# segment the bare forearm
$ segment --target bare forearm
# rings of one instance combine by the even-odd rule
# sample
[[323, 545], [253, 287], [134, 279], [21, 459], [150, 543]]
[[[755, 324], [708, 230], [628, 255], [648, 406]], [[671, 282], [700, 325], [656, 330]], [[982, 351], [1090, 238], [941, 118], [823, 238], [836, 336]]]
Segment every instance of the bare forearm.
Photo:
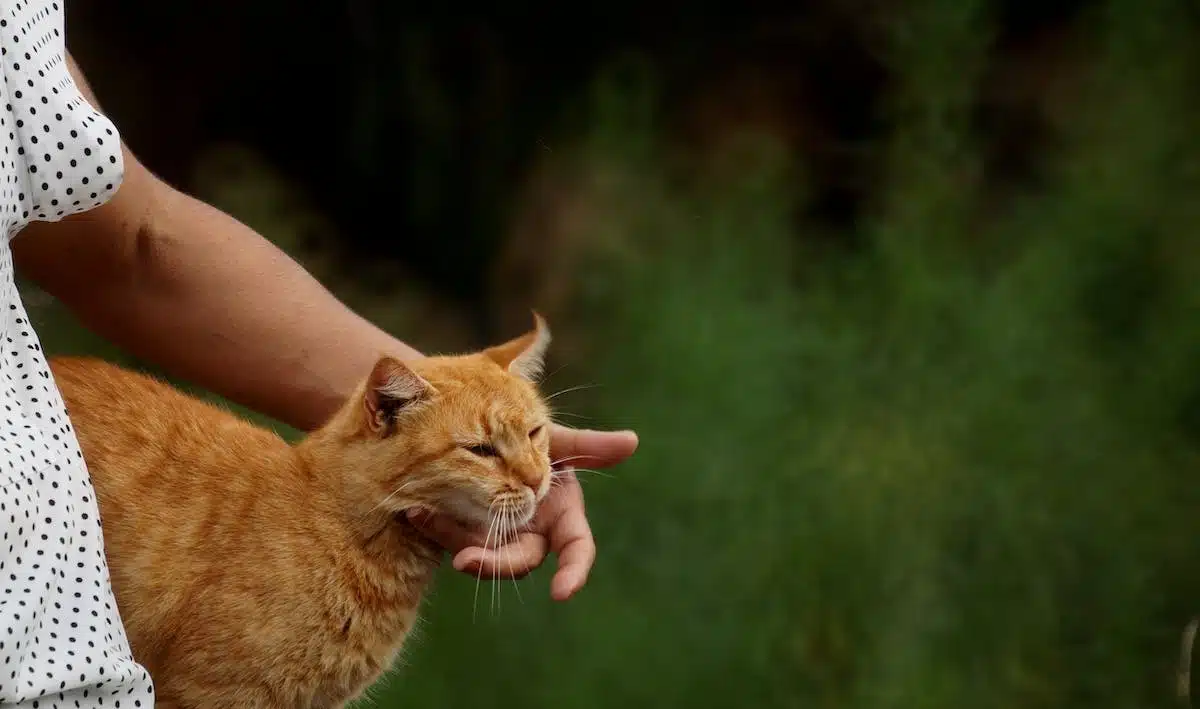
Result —
[[318, 425], [337, 408], [382, 352], [412, 358], [421, 355], [349, 310], [282, 251], [244, 225], [209, 205], [171, 189], [159, 189], [156, 200], [118, 265], [93, 275], [87, 288], [48, 285], [87, 326], [133, 354], [216, 393], [306, 431]]
[[[306, 431], [318, 425], [340, 405], [382, 352], [409, 359], [421, 355], [347, 309], [299, 265], [257, 233], [213, 207], [180, 192], [158, 179], [124, 146], [125, 180], [111, 201], [97, 209], [56, 222], [31, 224], [12, 242], [15, 265], [70, 307], [87, 326], [131, 353], [232, 400]], [[91, 104], [99, 105], [78, 65], [68, 56], [71, 74]]]
[[[93, 325], [140, 355], [232, 399], [302, 429], [314, 428], [336, 409], [382, 353], [408, 358], [420, 354], [349, 310], [281, 250], [234, 219], [196, 200], [175, 192], [177, 204], [165, 205], [164, 218], [141, 237], [148, 254], [141, 265], [148, 277], [139, 286], [114, 295], [114, 304], [94, 314]], [[127, 318], [119, 311], [122, 303], [132, 310]]]

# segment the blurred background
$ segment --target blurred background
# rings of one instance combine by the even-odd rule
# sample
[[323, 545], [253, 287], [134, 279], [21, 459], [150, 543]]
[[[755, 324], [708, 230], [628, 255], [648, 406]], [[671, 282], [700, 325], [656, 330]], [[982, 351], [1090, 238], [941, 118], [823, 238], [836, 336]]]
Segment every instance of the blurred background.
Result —
[[[425, 352], [459, 352], [521, 333], [536, 306], [557, 333], [546, 388], [554, 398], [564, 424], [638, 429], [642, 450], [608, 476], [581, 474], [601, 555], [587, 590], [564, 606], [548, 601], [548, 568], [520, 584], [483, 585], [473, 617], [474, 579], [443, 572], [402, 666], [374, 691], [370, 706], [591, 707], [1057, 708], [1177, 706], [1181, 635], [1200, 605], [1200, 9], [1184, 0], [824, 0], [716, 5], [614, 2], [592, 7], [535, 2], [418, 7], [386, 0], [340, 0], [306, 5], [282, 0], [68, 1], [68, 43], [133, 150], [159, 174], [262, 231], [358, 310]], [[47, 350], [127, 358], [78, 327], [53, 300], [22, 284]]]

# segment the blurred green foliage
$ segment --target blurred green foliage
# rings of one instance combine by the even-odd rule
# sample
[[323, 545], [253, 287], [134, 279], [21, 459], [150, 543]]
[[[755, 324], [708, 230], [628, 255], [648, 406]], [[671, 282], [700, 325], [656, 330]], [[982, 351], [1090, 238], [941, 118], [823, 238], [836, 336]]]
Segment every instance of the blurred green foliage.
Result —
[[[796, 219], [807, 175], [768, 140], [747, 137], [736, 178], [710, 181], [680, 172], [664, 151], [652, 71], [623, 70], [599, 77], [585, 111], [589, 126], [570, 156], [592, 176], [603, 219], [587, 224], [588, 257], [575, 264], [570, 320], [556, 327], [585, 334], [591, 354], [549, 378], [550, 391], [585, 383], [598, 386], [559, 397], [566, 423], [637, 428], [644, 444], [634, 460], [604, 476], [581, 473], [601, 554], [591, 582], [578, 598], [560, 607], [548, 601], [548, 568], [518, 584], [482, 585], [473, 618], [475, 581], [447, 571], [428, 601], [426, 621], [394, 675], [373, 691], [373, 706], [981, 708], [1172, 707], [1180, 633], [1200, 602], [1200, 199], [1199, 62], [1194, 13], [1169, 0], [1112, 0], [1086, 17], [1096, 48], [1062, 142], [1041, 163], [1035, 180], [997, 207], [989, 200], [971, 115], [989, 36], [989, 4], [981, 0], [919, 0], [888, 25], [879, 47], [898, 78], [886, 109], [890, 133], [878, 156], [888, 178], [844, 250], [824, 249]], [[88, 349], [49, 307], [35, 310], [48, 351]], [[397, 320], [392, 330], [421, 345]]]

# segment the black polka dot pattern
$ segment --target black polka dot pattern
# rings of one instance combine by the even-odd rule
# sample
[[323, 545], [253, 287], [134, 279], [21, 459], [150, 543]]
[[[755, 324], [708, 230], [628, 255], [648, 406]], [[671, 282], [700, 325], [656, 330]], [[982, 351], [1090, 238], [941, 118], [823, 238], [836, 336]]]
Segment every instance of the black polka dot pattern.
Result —
[[9, 239], [31, 220], [53, 221], [100, 205], [111, 197], [124, 175], [118, 138], [113, 124], [84, 101], [66, 70], [61, 0], [0, 0], [0, 212], [5, 238], [0, 239], [0, 437], [0, 707], [71, 709], [153, 707], [153, 685], [145, 670], [133, 661], [112, 593], [94, 495], [72, 427], [14, 285]]

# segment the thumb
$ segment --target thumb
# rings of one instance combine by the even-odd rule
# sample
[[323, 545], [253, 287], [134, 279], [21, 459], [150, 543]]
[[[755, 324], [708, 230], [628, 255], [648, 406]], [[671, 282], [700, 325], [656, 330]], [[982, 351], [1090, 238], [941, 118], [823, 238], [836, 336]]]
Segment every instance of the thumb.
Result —
[[632, 431], [597, 431], [571, 428], [555, 425], [551, 430], [551, 457], [569, 466], [584, 465], [604, 468], [616, 465], [633, 455], [639, 444], [638, 435]]

